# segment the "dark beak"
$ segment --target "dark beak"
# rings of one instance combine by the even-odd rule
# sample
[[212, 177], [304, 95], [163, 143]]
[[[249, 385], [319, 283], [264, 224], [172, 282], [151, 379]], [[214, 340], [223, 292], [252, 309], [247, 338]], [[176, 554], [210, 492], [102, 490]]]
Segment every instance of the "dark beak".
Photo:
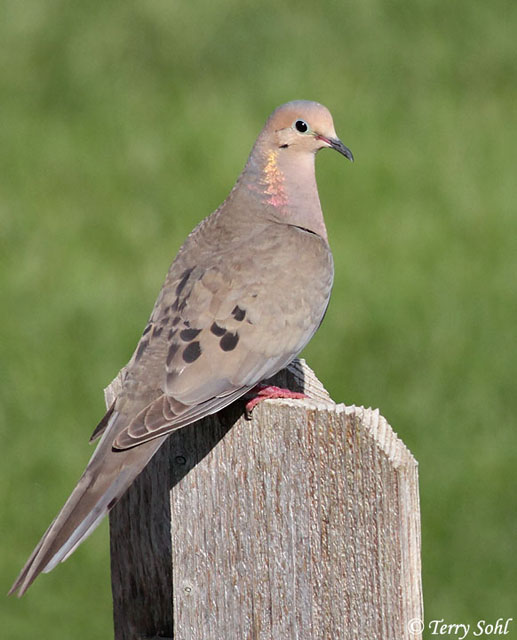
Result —
[[347, 158], [352, 162], [354, 161], [353, 155], [349, 148], [346, 147], [340, 139], [329, 138], [328, 141], [332, 149], [334, 149]]

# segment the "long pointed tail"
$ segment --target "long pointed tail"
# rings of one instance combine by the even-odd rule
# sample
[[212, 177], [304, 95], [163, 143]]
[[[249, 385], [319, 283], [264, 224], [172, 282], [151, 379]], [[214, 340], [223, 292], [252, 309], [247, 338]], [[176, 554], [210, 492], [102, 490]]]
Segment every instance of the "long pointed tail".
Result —
[[90, 534], [119, 499], [158, 449], [167, 436], [150, 441], [132, 449], [120, 450], [112, 450], [113, 433], [117, 429], [108, 429], [105, 433], [73, 492], [32, 553], [10, 590], [9, 594], [23, 595], [38, 575], [42, 572], [49, 572], [60, 562], [64, 561]]

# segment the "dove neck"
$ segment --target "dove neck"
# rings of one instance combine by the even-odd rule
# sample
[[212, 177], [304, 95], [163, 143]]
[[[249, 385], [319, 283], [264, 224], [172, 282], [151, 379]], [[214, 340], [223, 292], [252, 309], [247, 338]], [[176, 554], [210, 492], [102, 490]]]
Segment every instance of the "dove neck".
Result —
[[238, 182], [245, 187], [246, 196], [259, 203], [267, 218], [276, 222], [302, 227], [319, 235], [328, 240], [316, 183], [314, 153], [302, 153], [287, 149], [265, 149], [255, 148]]

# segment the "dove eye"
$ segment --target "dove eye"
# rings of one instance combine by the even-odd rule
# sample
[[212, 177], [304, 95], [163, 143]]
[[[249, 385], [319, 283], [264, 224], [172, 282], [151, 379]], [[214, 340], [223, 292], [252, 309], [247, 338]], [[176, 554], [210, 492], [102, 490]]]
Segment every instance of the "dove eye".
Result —
[[294, 125], [297, 131], [301, 133], [304, 133], [308, 131], [309, 127], [307, 123], [303, 120], [302, 119], [298, 119], [295, 123]]

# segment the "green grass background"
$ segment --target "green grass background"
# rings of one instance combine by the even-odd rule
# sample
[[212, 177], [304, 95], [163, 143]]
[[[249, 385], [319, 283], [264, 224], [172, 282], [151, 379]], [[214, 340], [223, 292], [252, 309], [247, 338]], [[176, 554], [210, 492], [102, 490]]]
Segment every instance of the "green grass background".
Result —
[[[0, 420], [1, 454], [0, 590], [4, 592], [75, 483], [91, 452], [86, 440], [103, 411], [102, 389], [131, 355], [172, 257], [190, 229], [226, 197], [266, 116], [279, 104], [295, 98], [316, 99], [331, 108], [338, 133], [357, 157], [354, 166], [328, 151], [317, 157], [318, 182], [337, 269], [333, 298], [324, 325], [304, 354], [337, 401], [379, 407], [419, 461], [423, 536], [423, 575], [426, 618], [465, 623], [517, 615], [516, 405], [517, 235], [517, 64], [516, 60], [517, 4], [512, 0], [389, 0], [272, 2], [147, 0], [142, 2], [4, 0], [0, 12]], [[12, 640], [31, 638], [107, 639], [112, 633], [107, 529], [105, 524], [70, 560], [36, 582], [23, 600], [0, 598], [1, 635]]]

